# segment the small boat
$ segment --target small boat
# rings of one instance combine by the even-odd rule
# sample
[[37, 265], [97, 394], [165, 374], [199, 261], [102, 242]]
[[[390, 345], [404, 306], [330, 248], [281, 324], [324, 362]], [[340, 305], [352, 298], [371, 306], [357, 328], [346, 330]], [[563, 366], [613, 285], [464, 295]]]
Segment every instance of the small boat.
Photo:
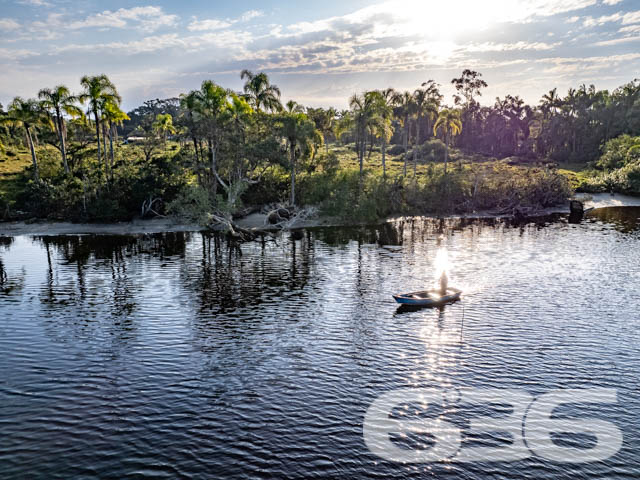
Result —
[[425, 307], [434, 306], [440, 306], [458, 301], [461, 297], [462, 291], [454, 288], [448, 288], [445, 295], [442, 295], [440, 290], [436, 290], [422, 291], [403, 294], [393, 295], [393, 296], [397, 303], [409, 306], [420, 306]]

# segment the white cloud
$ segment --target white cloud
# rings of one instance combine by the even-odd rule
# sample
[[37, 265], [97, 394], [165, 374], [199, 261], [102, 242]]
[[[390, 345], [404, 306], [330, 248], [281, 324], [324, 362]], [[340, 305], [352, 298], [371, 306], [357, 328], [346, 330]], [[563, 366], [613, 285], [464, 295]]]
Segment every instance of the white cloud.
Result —
[[603, 0], [603, 3], [606, 5], [612, 6], [622, 2], [624, 0]]
[[263, 16], [264, 12], [256, 10], [250, 10], [245, 12], [239, 17], [235, 19], [210, 19], [198, 20], [195, 16], [187, 28], [191, 31], [210, 31], [219, 30], [231, 27], [231, 26], [240, 22], [247, 22], [255, 18]]
[[174, 26], [179, 18], [175, 15], [165, 13], [161, 7], [151, 6], [144, 6], [142, 7], [135, 7], [128, 9], [122, 8], [116, 11], [111, 11], [107, 10], [90, 16], [83, 20], [70, 23], [68, 27], [72, 29], [93, 28], [123, 28], [132, 26], [140, 29], [146, 32], [152, 32], [163, 26]]
[[223, 20], [211, 19], [206, 20], [195, 20], [191, 22], [188, 26], [188, 30], [193, 31], [208, 31], [224, 29], [229, 27], [233, 24], [231, 22]]
[[590, 16], [585, 18], [583, 22], [583, 26], [590, 27], [602, 25], [606, 23], [618, 21], [622, 19], [623, 15], [620, 13], [616, 13], [610, 15], [598, 17], [599, 18], [594, 18]]
[[30, 50], [24, 49], [14, 49], [0, 48], [0, 59], [13, 60], [18, 60], [32, 56], [39, 55], [35, 52]]
[[588, 71], [590, 75], [595, 75], [595, 72], [604, 70], [609, 71], [620, 65], [626, 65], [633, 61], [640, 59], [640, 53], [631, 53], [618, 55], [587, 57], [582, 58], [574, 57], [566, 57], [547, 58], [536, 60], [536, 63], [553, 65], [544, 69], [544, 73], [555, 74], [582, 74]]
[[520, 42], [506, 44], [504, 43], [492, 43], [488, 42], [479, 44], [472, 44], [462, 47], [461, 50], [468, 52], [480, 52], [503, 51], [516, 51], [531, 50], [538, 51], [551, 50], [562, 44], [558, 42], [551, 44], [543, 42], [530, 42], [518, 41]]
[[600, 26], [606, 23], [616, 22], [620, 22], [625, 25], [640, 23], [640, 9], [639, 11], [627, 12], [628, 13], [619, 12], [609, 15], [602, 16], [597, 18], [594, 18], [590, 16], [584, 17], [583, 24], [586, 27]]
[[179, 48], [181, 53], [193, 53], [204, 49], [217, 48], [225, 49], [230, 54], [242, 50], [251, 39], [250, 33], [227, 31], [225, 32], [186, 36], [175, 33], [145, 37], [139, 40], [124, 42], [113, 42], [94, 44], [71, 44], [56, 48], [50, 53], [55, 54], [77, 51], [100, 51], [110, 54], [122, 56], [150, 53], [172, 49]]
[[617, 38], [609, 40], [601, 41], [594, 43], [594, 45], [599, 46], [609, 46], [638, 41], [640, 40], [640, 34], [635, 36], [629, 36]]
[[1, 18], [0, 21], [0, 30], [8, 31], [17, 29], [21, 26], [18, 22], [13, 19], [9, 18]]
[[625, 14], [624, 15], [622, 19], [622, 24], [625, 25], [631, 24], [640, 23], [640, 9], [639, 11], [629, 12]]
[[28, 5], [38, 7], [49, 7], [53, 5], [51, 3], [44, 0], [20, 0], [18, 3], [25, 5]]
[[[150, 89], [167, 84], [167, 78], [177, 79], [183, 71], [195, 78], [233, 72], [234, 79], [240, 69], [264, 70], [277, 74], [333, 74], [351, 79], [359, 89], [365, 75], [349, 76], [357, 72], [385, 72], [365, 77], [394, 82], [398, 78], [417, 77], [426, 71], [449, 76], [463, 68], [479, 69], [488, 77], [492, 73], [506, 83], [532, 69], [553, 84], [556, 75], [577, 76], [586, 71], [598, 80], [618, 60], [617, 69], [633, 71], [638, 62], [636, 57], [617, 60], [612, 57], [581, 58], [584, 46], [600, 40], [611, 41], [598, 30], [582, 28], [583, 22], [615, 22], [620, 34], [636, 35], [633, 12], [599, 16], [598, 10], [580, 11], [592, 5], [602, 5], [603, 0], [490, 0], [490, 5], [474, 0], [435, 3], [422, 0], [384, 1], [345, 15], [298, 23], [277, 25], [265, 20], [251, 21], [265, 14], [251, 10], [230, 18], [193, 17], [178, 25], [179, 19], [155, 5], [107, 10], [89, 15], [80, 12], [48, 15], [44, 19], [25, 23], [20, 29], [35, 39], [54, 33], [64, 38], [59, 42], [40, 42], [38, 61], [22, 62], [18, 60], [36, 53], [17, 50], [1, 50], [0, 57], [22, 68], [37, 67], [50, 79], [62, 71], [78, 75], [79, 65], [101, 58], [109, 75], [125, 75], [116, 79], [127, 87], [146, 88], [139, 78], [148, 79]], [[553, 58], [561, 33], [565, 41], [563, 51], [575, 51], [574, 58]], [[99, 29], [117, 29], [116, 35], [93, 35]], [[181, 29], [158, 30], [162, 26], [175, 26]], [[144, 76], [153, 68], [159, 68], [155, 75]], [[574, 23], [562, 29], [558, 22]], [[560, 15], [551, 21], [545, 20], [552, 15]], [[574, 33], [564, 36], [569, 27]], [[633, 41], [612, 39], [620, 43]]]
[[246, 22], [252, 20], [252, 19], [260, 17], [264, 15], [264, 12], [257, 10], [250, 10], [245, 12], [241, 15], [240, 20]]
[[640, 33], [640, 24], [638, 25], [631, 25], [624, 27], [620, 28], [619, 31], [621, 33]]

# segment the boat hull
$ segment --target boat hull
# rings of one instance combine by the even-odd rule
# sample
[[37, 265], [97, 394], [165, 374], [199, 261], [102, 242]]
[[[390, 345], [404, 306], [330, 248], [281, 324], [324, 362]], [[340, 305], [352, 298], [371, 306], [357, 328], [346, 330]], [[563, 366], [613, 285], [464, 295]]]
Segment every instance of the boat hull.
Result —
[[404, 294], [394, 295], [393, 296], [397, 303], [402, 305], [427, 307], [432, 306], [440, 306], [458, 301], [461, 296], [461, 290], [449, 288], [445, 295], [441, 295], [439, 291], [435, 290], [428, 291], [414, 292]]

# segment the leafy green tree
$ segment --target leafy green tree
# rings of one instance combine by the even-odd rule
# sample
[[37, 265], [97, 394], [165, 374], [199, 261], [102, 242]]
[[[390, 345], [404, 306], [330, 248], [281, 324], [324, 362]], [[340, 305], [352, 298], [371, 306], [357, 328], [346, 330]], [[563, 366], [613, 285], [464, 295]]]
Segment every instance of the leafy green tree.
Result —
[[[247, 127], [251, 122], [254, 115], [254, 111], [246, 100], [232, 91], [230, 95], [230, 100], [226, 112], [231, 127], [231, 131], [234, 154], [233, 157], [233, 167], [229, 176], [229, 186], [236, 182], [242, 182], [246, 180], [242, 166], [242, 158], [245, 154], [246, 143], [247, 139]], [[228, 186], [226, 190], [230, 193]]]
[[455, 109], [441, 109], [433, 128], [434, 134], [435, 136], [440, 129], [443, 133], [446, 147], [445, 151], [444, 172], [447, 173], [448, 153], [451, 137], [459, 134], [462, 130], [462, 123], [460, 117], [460, 111]]
[[462, 73], [461, 77], [452, 79], [451, 83], [453, 84], [457, 92], [454, 98], [454, 104], [462, 106], [461, 120], [465, 125], [465, 129], [464, 134], [460, 140], [460, 143], [467, 147], [472, 147], [477, 137], [477, 132], [481, 130], [481, 126], [477, 125], [480, 109], [480, 105], [476, 99], [482, 95], [482, 89], [488, 86], [487, 82], [482, 79], [482, 74], [473, 70], [465, 69]]
[[462, 73], [461, 77], [452, 79], [451, 83], [453, 84], [457, 92], [458, 92], [454, 99], [456, 104], [464, 104], [467, 108], [474, 102], [476, 97], [481, 96], [481, 89], [488, 86], [487, 82], [480, 78], [483, 74], [466, 68]]
[[211, 175], [211, 183], [214, 196], [216, 194], [218, 182], [217, 156], [220, 145], [222, 132], [221, 125], [225, 112], [229, 105], [227, 99], [229, 92], [225, 89], [210, 80], [205, 80], [197, 94], [196, 111], [199, 115], [202, 131], [207, 143], [209, 156]]
[[597, 167], [607, 170], [612, 170], [621, 168], [632, 163], [640, 163], [640, 136], [635, 137], [625, 134], [608, 141], [603, 148], [603, 153], [597, 163]]
[[[198, 104], [200, 95], [199, 91], [195, 90], [185, 94], [180, 95], [181, 117], [193, 144], [194, 148], [195, 162], [197, 166], [199, 166], [201, 159], [205, 157], [201, 152], [199, 139], [200, 133], [199, 128], [200, 124], [198, 116]], [[199, 168], [197, 167], [198, 173], [198, 178], [200, 182]]]
[[66, 134], [66, 130], [65, 121], [63, 115], [66, 114], [74, 117], [80, 117], [84, 114], [77, 105], [79, 98], [71, 94], [70, 90], [65, 85], [60, 85], [50, 89], [43, 89], [39, 91], [38, 96], [40, 99], [40, 104], [43, 109], [53, 115], [55, 119], [55, 130], [58, 135], [61, 154], [63, 162], [64, 171], [68, 174], [70, 171], [67, 159], [65, 142]]

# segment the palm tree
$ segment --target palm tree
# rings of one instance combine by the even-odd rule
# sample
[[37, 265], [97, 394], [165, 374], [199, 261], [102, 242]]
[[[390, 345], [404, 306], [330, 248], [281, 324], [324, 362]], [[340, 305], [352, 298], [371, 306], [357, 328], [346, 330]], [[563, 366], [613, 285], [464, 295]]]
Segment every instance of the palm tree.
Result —
[[287, 113], [305, 113], [305, 111], [304, 107], [297, 102], [293, 100], [290, 100], [285, 104]]
[[165, 114], [158, 114], [155, 119], [152, 125], [153, 130], [161, 139], [163, 144], [165, 144], [169, 134], [176, 134], [176, 129], [173, 124], [173, 119], [170, 113]]
[[323, 140], [325, 144], [325, 152], [328, 153], [328, 149], [329, 145], [328, 140], [331, 135], [335, 136], [334, 134], [337, 112], [334, 107], [330, 107], [324, 111], [324, 119], [322, 123], [321, 128], [319, 129], [323, 136]]
[[417, 89], [414, 93], [414, 115], [416, 127], [416, 148], [414, 148], [413, 162], [414, 174], [414, 178], [416, 175], [418, 147], [421, 145], [420, 131], [421, 133], [420, 124], [422, 119], [426, 117], [430, 121], [436, 118], [438, 111], [437, 104], [432, 100], [430, 92], [428, 89]]
[[20, 97], [16, 97], [9, 105], [7, 114], [0, 118], [1, 123], [7, 123], [16, 127], [23, 127], [25, 131], [27, 142], [31, 153], [34, 172], [34, 180], [39, 181], [39, 174], [38, 163], [32, 135], [33, 129], [39, 126], [47, 126], [53, 129], [54, 127], [50, 119], [45, 115], [37, 101], [32, 99], [25, 100]]
[[557, 93], [557, 88], [554, 88], [547, 93], [542, 96], [540, 108], [546, 118], [549, 113], [556, 114], [558, 110], [561, 106], [562, 102], [560, 98]]
[[117, 135], [117, 126], [121, 126], [123, 122], [130, 119], [128, 115], [123, 111], [122, 111], [118, 105], [112, 102], [106, 102], [103, 108], [103, 118], [108, 124], [108, 133], [110, 145], [110, 167], [112, 170], [114, 163], [114, 153], [113, 140]]
[[278, 112], [282, 110], [282, 106], [280, 100], [281, 93], [279, 88], [275, 85], [271, 84], [267, 75], [263, 72], [254, 75], [251, 71], [244, 69], [241, 73], [241, 79], [246, 79], [244, 90], [247, 100], [256, 111], [260, 111], [263, 107], [265, 111]]
[[299, 152], [301, 146], [309, 140], [312, 140], [316, 132], [315, 125], [304, 113], [283, 113], [278, 117], [277, 126], [280, 135], [287, 140], [290, 157], [291, 179], [291, 187], [290, 202], [292, 206], [295, 206], [295, 184], [296, 162]]
[[59, 137], [60, 147], [65, 174], [70, 172], [66, 156], [66, 147], [65, 143], [66, 131], [63, 115], [65, 113], [74, 117], [79, 117], [83, 115], [82, 111], [77, 107], [78, 97], [71, 94], [69, 89], [63, 85], [59, 85], [52, 89], [43, 89], [39, 91], [38, 96], [41, 100], [40, 104], [43, 109], [51, 113], [55, 116], [55, 128]]
[[448, 153], [451, 137], [459, 134], [462, 130], [462, 123], [460, 117], [460, 111], [455, 109], [443, 109], [439, 114], [433, 128], [434, 135], [437, 135], [438, 130], [442, 130], [444, 134], [446, 147], [445, 152], [444, 173], [447, 174]]
[[366, 134], [373, 112], [372, 105], [375, 97], [369, 94], [372, 92], [367, 92], [363, 95], [355, 94], [350, 98], [349, 105], [353, 112], [353, 116], [356, 132], [356, 138], [355, 140], [359, 163], [360, 178], [362, 179], [363, 169], [364, 154], [366, 150]]
[[317, 130], [321, 133], [322, 138], [325, 148], [325, 152], [328, 153], [328, 143], [329, 137], [335, 133], [335, 121], [337, 114], [336, 110], [332, 107], [326, 109], [319, 107], [321, 108], [307, 108], [306, 113], [314, 122]]
[[[109, 102], [119, 105], [121, 101], [121, 98], [117, 91], [115, 86], [105, 74], [94, 76], [83, 76], [80, 82], [85, 91], [79, 96], [80, 102], [89, 102], [89, 108], [88, 113], [93, 115], [95, 124], [97, 147], [98, 164], [102, 159], [100, 144], [100, 113], [104, 105]], [[107, 163], [105, 160], [105, 174], [106, 176]]]
[[350, 132], [355, 128], [355, 121], [354, 116], [352, 112], [348, 110], [342, 110], [339, 114], [334, 126], [333, 131], [337, 141], [341, 140], [342, 137], [345, 133]]
[[408, 148], [410, 121], [410, 119], [414, 109], [414, 97], [410, 92], [406, 91], [405, 92], [396, 94], [395, 99], [395, 103], [397, 106], [397, 112], [400, 122], [404, 129], [403, 141], [404, 151], [404, 158], [403, 175], [406, 176], [407, 164]]
[[[196, 160], [196, 164], [199, 164], [201, 155], [203, 157], [205, 156], [200, 154], [198, 135], [198, 125], [196, 120], [200, 91], [194, 90], [186, 94], [180, 95], [180, 105], [186, 117], [187, 128], [190, 134], [193, 143]], [[199, 172], [198, 177], [200, 178]]]
[[371, 93], [374, 106], [375, 115], [372, 122], [375, 133], [381, 140], [381, 146], [383, 173], [383, 179], [386, 179], [386, 157], [387, 143], [390, 139], [393, 133], [392, 121], [393, 113], [393, 106], [395, 105], [396, 93], [392, 87], [381, 91], [375, 91]]

